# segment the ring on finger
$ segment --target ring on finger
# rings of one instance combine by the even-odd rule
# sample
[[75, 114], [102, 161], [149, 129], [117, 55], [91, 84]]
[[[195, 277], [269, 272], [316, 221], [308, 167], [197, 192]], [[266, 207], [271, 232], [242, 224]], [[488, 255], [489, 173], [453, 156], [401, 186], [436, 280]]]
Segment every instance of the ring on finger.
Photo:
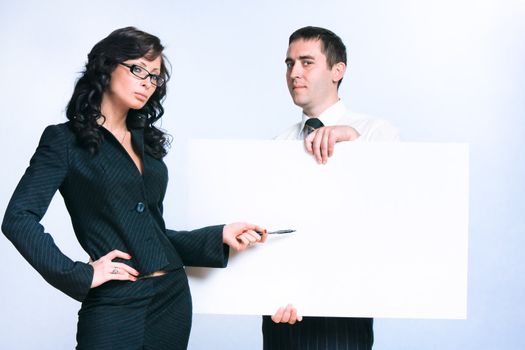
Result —
[[111, 274], [117, 274], [119, 273], [119, 269], [118, 267], [114, 267], [112, 271], [111, 270]]

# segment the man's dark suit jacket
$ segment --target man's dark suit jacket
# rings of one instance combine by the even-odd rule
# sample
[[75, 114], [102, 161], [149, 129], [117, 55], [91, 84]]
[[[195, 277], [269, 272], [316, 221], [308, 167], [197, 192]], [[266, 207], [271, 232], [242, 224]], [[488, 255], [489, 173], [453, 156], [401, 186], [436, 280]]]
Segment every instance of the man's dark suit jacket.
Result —
[[44, 227], [39, 223], [46, 211], [52, 198], [58, 189], [63, 197], [78, 240], [93, 261], [116, 249], [131, 254], [132, 260], [121, 261], [134, 267], [143, 275], [159, 270], [180, 268], [184, 265], [223, 267], [227, 264], [228, 248], [222, 242], [222, 226], [213, 226], [191, 231], [166, 230], [162, 215], [163, 209], [162, 205], [168, 181], [167, 168], [162, 160], [156, 159], [144, 151], [144, 138], [142, 129], [131, 130], [133, 147], [143, 160], [143, 175], [119, 142], [106, 129], [101, 127], [104, 137], [98, 152], [94, 156], [78, 145], [68, 122], [47, 127], [43, 133], [39, 145], [14, 193], [8, 206], [2, 224], [2, 230], [26, 259], [49, 283], [75, 299], [82, 301], [89, 291], [93, 276], [93, 268], [87, 263], [73, 261], [63, 254], [55, 244], [50, 234], [45, 232]]

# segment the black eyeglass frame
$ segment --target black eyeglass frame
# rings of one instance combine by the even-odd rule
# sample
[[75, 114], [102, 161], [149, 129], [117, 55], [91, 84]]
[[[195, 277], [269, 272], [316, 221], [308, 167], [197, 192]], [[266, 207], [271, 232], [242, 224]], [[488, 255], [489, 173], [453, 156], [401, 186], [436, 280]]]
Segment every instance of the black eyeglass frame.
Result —
[[[150, 78], [150, 80], [151, 84], [157, 87], [160, 87], [164, 85], [166, 81], [164, 78], [157, 74], [153, 74], [151, 73], [143, 67], [136, 64], [129, 64], [121, 62], [120, 64], [128, 68], [133, 75], [138, 78], [144, 80], [148, 78]], [[143, 76], [137, 75], [134, 71], [135, 68], [139, 68], [147, 73], [147, 75]]]

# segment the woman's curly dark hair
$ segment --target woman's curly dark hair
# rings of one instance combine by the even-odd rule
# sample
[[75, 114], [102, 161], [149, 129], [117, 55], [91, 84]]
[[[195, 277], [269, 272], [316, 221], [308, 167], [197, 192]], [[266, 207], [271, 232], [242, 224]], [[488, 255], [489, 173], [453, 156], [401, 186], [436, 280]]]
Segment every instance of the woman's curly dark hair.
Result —
[[[162, 53], [164, 48], [157, 37], [139, 30], [133, 27], [126, 27], [114, 31], [108, 36], [96, 44], [88, 55], [88, 60], [83, 73], [76, 83], [72, 96], [67, 106], [66, 114], [71, 123], [72, 128], [80, 145], [88, 149], [92, 154], [96, 153], [103, 139], [103, 133], [97, 120], [101, 118], [105, 119], [101, 112], [102, 97], [109, 85], [112, 73], [118, 64], [130, 59], [135, 59], [144, 57], [150, 61], [162, 56], [160, 74], [167, 82], [170, 75], [166, 66], [167, 59]], [[166, 95], [166, 83], [156, 89], [145, 105], [140, 110], [130, 109], [126, 119], [128, 129], [144, 128], [145, 151], [159, 160], [166, 155], [169, 144], [168, 135], [153, 125], [164, 115], [164, 109], [161, 104]]]

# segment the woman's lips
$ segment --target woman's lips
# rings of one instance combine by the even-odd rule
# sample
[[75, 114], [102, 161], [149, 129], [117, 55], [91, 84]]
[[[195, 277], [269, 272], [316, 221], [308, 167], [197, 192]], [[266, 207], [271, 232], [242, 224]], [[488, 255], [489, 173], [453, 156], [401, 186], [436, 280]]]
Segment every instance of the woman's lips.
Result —
[[140, 100], [143, 101], [147, 100], [147, 96], [146, 95], [141, 93], [135, 92], [135, 96]]

